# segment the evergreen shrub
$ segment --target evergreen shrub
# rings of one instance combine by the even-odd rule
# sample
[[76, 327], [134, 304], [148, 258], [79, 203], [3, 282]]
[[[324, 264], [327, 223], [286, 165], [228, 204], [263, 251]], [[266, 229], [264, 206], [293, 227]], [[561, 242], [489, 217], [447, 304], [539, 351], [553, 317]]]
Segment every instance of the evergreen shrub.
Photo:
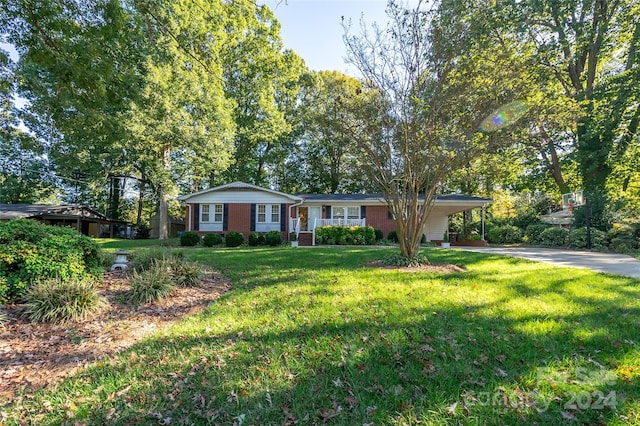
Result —
[[225, 238], [225, 245], [228, 247], [237, 247], [241, 245], [245, 242], [243, 234], [239, 232], [233, 231], [232, 231], [228, 233], [227, 234]]
[[189, 231], [188, 231], [181, 233], [180, 240], [180, 245], [183, 246], [195, 246], [199, 244], [200, 240], [200, 239], [197, 233]]
[[517, 243], [522, 241], [522, 235], [520, 230], [518, 227], [511, 225], [503, 225], [492, 228], [489, 232], [488, 238], [490, 243], [499, 244], [508, 244]]
[[249, 234], [248, 243], [249, 245], [254, 247], [265, 244], [265, 238], [264, 234], [257, 232], [252, 232]]
[[316, 228], [316, 244], [326, 244], [331, 245], [335, 244], [340, 245], [371, 245], [375, 244], [375, 233], [374, 228], [367, 226], [363, 227], [359, 226], [354, 226], [350, 227], [344, 226], [325, 226]]
[[384, 237], [383, 231], [379, 229], [374, 229], [375, 236], [375, 240], [376, 242], [382, 240]]
[[388, 240], [394, 243], [398, 243], [399, 242], [397, 234], [398, 233], [394, 230], [393, 230], [389, 232], [387, 238]]
[[[587, 232], [586, 227], [580, 227], [582, 228], [571, 229], [568, 234], [567, 243], [568, 246], [574, 248], [587, 248]], [[591, 248], [597, 250], [602, 250], [607, 248], [607, 242], [606, 233], [596, 228], [591, 228], [590, 232], [591, 236]]]
[[71, 228], [45, 225], [31, 219], [17, 219], [8, 222], [0, 223], [0, 303], [20, 301], [29, 287], [33, 284], [47, 279], [56, 277], [62, 280], [81, 280], [86, 277], [101, 274], [99, 251], [97, 244], [90, 238], [83, 235]]
[[566, 228], [554, 227], [549, 227], [542, 232], [540, 236], [540, 244], [548, 246], [565, 246], [566, 244], [569, 232]]
[[264, 238], [267, 245], [272, 246], [277, 246], [283, 243], [281, 232], [276, 230], [272, 230], [267, 233]]
[[525, 239], [527, 243], [536, 245], [538, 244], [542, 244], [542, 234], [545, 230], [549, 228], [549, 225], [541, 224], [531, 224], [526, 227], [525, 232]]
[[221, 235], [214, 233], [209, 233], [211, 234], [206, 234], [203, 239], [203, 242], [204, 246], [209, 247], [213, 247], [219, 245], [221, 245], [223, 241]]

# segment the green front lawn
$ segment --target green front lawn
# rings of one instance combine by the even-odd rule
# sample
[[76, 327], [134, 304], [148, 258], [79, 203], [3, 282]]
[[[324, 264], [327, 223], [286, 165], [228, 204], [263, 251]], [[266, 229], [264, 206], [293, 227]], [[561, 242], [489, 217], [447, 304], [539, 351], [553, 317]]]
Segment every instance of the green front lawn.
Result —
[[31, 395], [0, 409], [1, 416], [38, 423], [141, 424], [330, 424], [334, 425], [435, 424], [621, 424], [640, 423], [640, 289], [636, 280], [494, 256], [450, 250], [427, 250], [432, 262], [460, 264], [467, 272], [443, 274], [376, 269], [363, 266], [368, 261], [381, 258], [393, 249], [351, 248], [188, 249], [185, 256], [216, 267], [233, 280], [233, 290], [202, 313], [161, 334], [157, 334], [118, 357], [94, 365], [57, 388]]
[[173, 238], [165, 240], [153, 239], [144, 239], [140, 240], [132, 239], [103, 238], [93, 240], [102, 248], [111, 251], [121, 249], [129, 250], [132, 249], [136, 249], [144, 247], [172, 247], [180, 245], [179, 238]]

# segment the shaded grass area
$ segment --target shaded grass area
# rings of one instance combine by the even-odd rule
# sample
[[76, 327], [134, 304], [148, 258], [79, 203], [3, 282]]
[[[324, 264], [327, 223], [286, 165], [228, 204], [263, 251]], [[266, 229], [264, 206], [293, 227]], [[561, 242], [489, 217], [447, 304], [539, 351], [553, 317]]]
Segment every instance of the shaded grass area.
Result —
[[185, 249], [186, 257], [216, 267], [233, 280], [234, 289], [201, 314], [150, 338], [115, 359], [101, 362], [55, 389], [41, 392], [1, 409], [10, 418], [6, 424], [22, 419], [37, 423], [146, 424], [477, 424], [640, 424], [640, 351], [637, 330], [640, 325], [640, 289], [636, 280], [550, 266], [511, 258], [456, 251], [427, 250], [431, 262], [458, 264], [467, 272], [446, 274], [367, 268], [363, 264], [394, 252], [390, 249], [352, 248], [304, 249], [274, 248], [225, 250]]

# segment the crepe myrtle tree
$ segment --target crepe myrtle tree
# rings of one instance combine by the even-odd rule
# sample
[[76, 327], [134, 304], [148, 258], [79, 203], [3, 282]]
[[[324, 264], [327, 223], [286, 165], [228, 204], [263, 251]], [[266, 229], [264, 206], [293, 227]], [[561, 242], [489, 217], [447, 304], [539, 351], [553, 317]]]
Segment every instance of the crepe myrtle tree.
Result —
[[366, 161], [363, 162], [371, 179], [380, 187], [395, 221], [401, 255], [412, 258], [418, 255], [425, 223], [445, 177], [470, 155], [489, 149], [492, 143], [500, 139], [489, 133], [479, 131], [480, 123], [504, 100], [499, 96], [487, 96], [491, 91], [492, 79], [486, 79], [481, 87], [474, 80], [468, 69], [460, 69], [460, 57], [469, 52], [463, 28], [447, 28], [445, 21], [439, 19], [437, 4], [419, 1], [415, 8], [407, 9], [391, 1], [386, 9], [390, 21], [384, 29], [374, 24], [371, 28], [361, 21], [360, 35], [351, 35], [351, 22], [343, 22], [349, 62], [356, 66], [363, 76], [364, 92], [350, 106], [358, 111], [358, 119], [345, 124]]

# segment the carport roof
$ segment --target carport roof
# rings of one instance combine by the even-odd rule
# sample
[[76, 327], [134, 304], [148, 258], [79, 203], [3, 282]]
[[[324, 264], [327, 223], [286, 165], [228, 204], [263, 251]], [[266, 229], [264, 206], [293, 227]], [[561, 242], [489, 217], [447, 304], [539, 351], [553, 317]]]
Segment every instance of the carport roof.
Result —
[[22, 218], [27, 218], [47, 216], [60, 216], [79, 217], [95, 219], [106, 220], [106, 216], [88, 207], [79, 205], [56, 205], [34, 204], [0, 204], [0, 220], [8, 220]]

